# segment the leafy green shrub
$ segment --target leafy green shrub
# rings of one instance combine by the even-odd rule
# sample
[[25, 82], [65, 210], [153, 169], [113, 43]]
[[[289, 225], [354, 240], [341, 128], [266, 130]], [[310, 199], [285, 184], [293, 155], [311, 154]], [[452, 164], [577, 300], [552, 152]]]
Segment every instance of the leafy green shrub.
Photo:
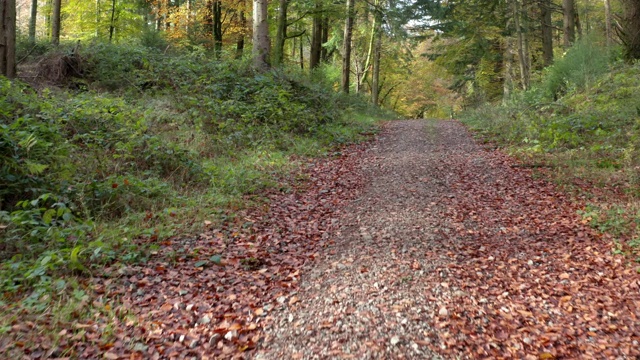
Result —
[[596, 40], [593, 36], [589, 36], [577, 41], [566, 53], [562, 58], [557, 59], [553, 65], [546, 69], [546, 73], [543, 75], [544, 79], [543, 86], [548, 96], [555, 99], [572, 90], [582, 90], [587, 89], [593, 86], [597, 78], [609, 71], [610, 56], [608, 50]]

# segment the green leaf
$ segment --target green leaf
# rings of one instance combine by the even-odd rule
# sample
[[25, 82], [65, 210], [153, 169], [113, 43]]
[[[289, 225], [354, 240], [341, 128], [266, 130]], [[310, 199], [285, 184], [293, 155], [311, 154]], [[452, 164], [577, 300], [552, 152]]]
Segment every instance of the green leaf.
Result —
[[69, 266], [71, 269], [83, 271], [87, 270], [83, 264], [81, 262], [79, 258], [80, 251], [82, 250], [82, 246], [78, 246], [74, 247], [70, 254], [70, 262]]
[[222, 259], [221, 255], [212, 255], [209, 260], [215, 264], [217, 265], [221, 265], [222, 261]]
[[51, 261], [52, 257], [50, 255], [45, 257], [41, 260], [41, 265], [44, 266]]
[[53, 219], [53, 218], [56, 214], [56, 211], [53, 209], [49, 209], [43, 214], [42, 218], [45, 224], [49, 225], [52, 223]]
[[203, 260], [199, 261], [195, 263], [195, 267], [203, 267], [208, 264], [209, 261], [207, 260]]
[[48, 165], [42, 164], [41, 164], [27, 160], [25, 162], [28, 172], [32, 175], [36, 175], [40, 174], [45, 171], [48, 167]]

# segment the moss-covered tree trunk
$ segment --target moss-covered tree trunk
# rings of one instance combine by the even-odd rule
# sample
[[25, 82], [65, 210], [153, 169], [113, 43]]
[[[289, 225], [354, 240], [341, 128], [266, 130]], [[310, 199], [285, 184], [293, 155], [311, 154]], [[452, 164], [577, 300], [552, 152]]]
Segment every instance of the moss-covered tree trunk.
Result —
[[284, 49], [287, 33], [287, 24], [288, 0], [279, 0], [279, 4], [277, 21], [276, 28], [276, 37], [273, 52], [273, 65], [277, 67], [281, 65], [284, 59]]

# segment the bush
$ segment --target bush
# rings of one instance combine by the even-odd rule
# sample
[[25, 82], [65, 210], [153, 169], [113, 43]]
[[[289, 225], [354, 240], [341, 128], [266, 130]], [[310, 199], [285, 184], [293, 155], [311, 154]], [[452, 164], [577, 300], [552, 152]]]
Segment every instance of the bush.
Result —
[[548, 68], [543, 76], [544, 80], [542, 85], [548, 97], [555, 99], [570, 91], [575, 90], [581, 91], [590, 88], [595, 84], [595, 80], [609, 71], [609, 64], [611, 59], [608, 50], [593, 36], [589, 36], [580, 40], [566, 52], [564, 56], [556, 60], [554, 64]]

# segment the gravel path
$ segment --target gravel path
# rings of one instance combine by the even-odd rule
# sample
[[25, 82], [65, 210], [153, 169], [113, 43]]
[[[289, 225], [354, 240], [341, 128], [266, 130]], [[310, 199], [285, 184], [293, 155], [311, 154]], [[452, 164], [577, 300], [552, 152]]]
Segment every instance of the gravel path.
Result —
[[361, 171], [368, 180], [368, 185], [344, 213], [331, 237], [334, 243], [302, 271], [300, 289], [293, 301], [285, 302], [265, 332], [265, 339], [254, 355], [254, 359], [395, 359], [508, 358], [545, 359], [586, 357], [624, 359], [640, 355], [640, 281], [636, 273], [610, 254], [605, 241], [582, 223], [576, 213], [578, 208], [546, 182], [532, 179], [530, 170], [514, 169], [509, 158], [497, 152], [487, 152], [477, 145], [457, 121], [393, 121], [385, 129], [362, 160]]
[[443, 221], [439, 204], [442, 198], [450, 196], [449, 185], [451, 175], [446, 168], [446, 158], [453, 152], [465, 152], [477, 150], [461, 125], [450, 122], [428, 123], [424, 121], [398, 121], [384, 132], [373, 146], [362, 170], [370, 180], [370, 184], [350, 207], [341, 221], [341, 227], [333, 236], [335, 244], [324, 259], [319, 261], [303, 275], [298, 304], [282, 314], [275, 327], [268, 329], [264, 349], [255, 357], [266, 359], [291, 358], [309, 359], [326, 358], [431, 358], [432, 354], [425, 346], [430, 329], [424, 319], [433, 315], [436, 310], [434, 302], [425, 296], [428, 284], [420, 279], [433, 270], [439, 259], [426, 255], [442, 251], [442, 238], [436, 230]]

